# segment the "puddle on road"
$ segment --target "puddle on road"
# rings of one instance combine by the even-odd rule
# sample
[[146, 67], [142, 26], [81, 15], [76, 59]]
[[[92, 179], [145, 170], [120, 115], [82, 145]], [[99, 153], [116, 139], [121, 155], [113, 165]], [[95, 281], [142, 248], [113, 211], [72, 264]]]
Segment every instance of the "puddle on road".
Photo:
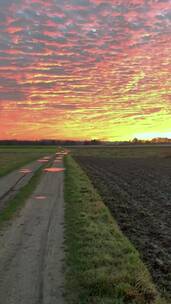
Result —
[[24, 168], [18, 171], [21, 173], [27, 174], [32, 172], [33, 171], [27, 168]]
[[48, 197], [42, 195], [38, 195], [34, 197], [36, 200], [44, 200]]
[[55, 173], [58, 172], [62, 172], [66, 169], [62, 168], [52, 167], [50, 168], [45, 168], [44, 171], [47, 172]]
[[68, 152], [60, 152], [56, 153], [56, 155], [63, 156], [68, 154]]
[[38, 162], [43, 163], [45, 163], [49, 161], [48, 159], [39, 159]]

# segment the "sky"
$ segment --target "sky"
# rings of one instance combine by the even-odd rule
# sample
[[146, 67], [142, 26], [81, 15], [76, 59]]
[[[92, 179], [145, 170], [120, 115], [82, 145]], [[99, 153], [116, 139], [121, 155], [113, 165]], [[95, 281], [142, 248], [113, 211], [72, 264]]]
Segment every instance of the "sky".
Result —
[[135, 138], [171, 137], [171, 0], [48, 0], [0, 0], [0, 139], [73, 139], [78, 140], [95, 139], [115, 141], [120, 140], [130, 140]]

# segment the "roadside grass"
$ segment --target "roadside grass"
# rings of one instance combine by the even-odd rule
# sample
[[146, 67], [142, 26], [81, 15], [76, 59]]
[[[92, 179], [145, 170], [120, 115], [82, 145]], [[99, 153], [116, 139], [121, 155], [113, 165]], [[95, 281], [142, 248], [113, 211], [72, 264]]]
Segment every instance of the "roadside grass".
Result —
[[0, 177], [4, 176], [10, 172], [19, 168], [30, 162], [31, 162], [45, 155], [55, 153], [56, 149], [55, 147], [28, 147], [24, 147], [16, 146], [14, 147], [0, 146]]
[[16, 152], [22, 151], [23, 152], [41, 152], [54, 153], [52, 152], [56, 151], [56, 146], [46, 145], [48, 146], [42, 145], [0, 145], [0, 152], [6, 151], [5, 152], [11, 151]]
[[138, 252], [129, 241], [122, 233], [110, 213], [108, 209], [103, 203], [100, 197], [93, 187], [90, 181], [86, 175], [76, 162], [70, 156], [65, 158], [65, 165], [66, 169], [65, 176], [65, 234], [66, 258], [66, 281], [65, 286], [67, 303], [72, 304], [163, 304], [167, 302], [161, 299], [153, 283], [150, 275], [146, 267], [141, 260]]
[[45, 166], [40, 166], [42, 167], [38, 169], [30, 180], [27, 185], [23, 186], [20, 190], [16, 195], [15, 197], [8, 201], [7, 206], [0, 214], [0, 226], [13, 217], [16, 213], [16, 212], [20, 210], [26, 201], [30, 196], [36, 188], [40, 180], [42, 173], [42, 171]]

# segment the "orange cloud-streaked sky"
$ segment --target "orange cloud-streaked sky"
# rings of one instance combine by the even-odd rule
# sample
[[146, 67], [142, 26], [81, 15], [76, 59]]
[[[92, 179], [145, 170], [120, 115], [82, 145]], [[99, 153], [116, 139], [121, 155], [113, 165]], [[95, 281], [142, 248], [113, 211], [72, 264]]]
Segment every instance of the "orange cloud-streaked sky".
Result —
[[52, 0], [47, 2], [43, 0], [0, 0], [0, 139], [39, 139], [43, 138], [66, 139], [87, 139], [96, 138], [108, 140], [127, 140], [135, 137], [146, 138], [160, 136], [171, 137], [171, 0]]

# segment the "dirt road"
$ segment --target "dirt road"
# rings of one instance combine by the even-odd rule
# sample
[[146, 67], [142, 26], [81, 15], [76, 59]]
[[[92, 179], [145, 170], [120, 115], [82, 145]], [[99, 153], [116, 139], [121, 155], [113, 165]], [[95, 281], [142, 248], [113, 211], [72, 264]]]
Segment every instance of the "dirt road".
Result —
[[63, 229], [64, 213], [63, 190], [63, 172], [44, 172], [40, 183], [30, 199], [26, 202], [25, 206], [17, 217], [6, 227], [0, 231], [0, 302], [4, 304], [63, 304], [63, 276], [62, 261], [64, 256], [63, 247]]
[[23, 167], [8, 174], [3, 177], [0, 178], [0, 210], [1, 212], [6, 203], [10, 198], [14, 197], [16, 193], [20, 190], [20, 188], [27, 184], [36, 171], [36, 170], [43, 164], [37, 161], [35, 161]]

